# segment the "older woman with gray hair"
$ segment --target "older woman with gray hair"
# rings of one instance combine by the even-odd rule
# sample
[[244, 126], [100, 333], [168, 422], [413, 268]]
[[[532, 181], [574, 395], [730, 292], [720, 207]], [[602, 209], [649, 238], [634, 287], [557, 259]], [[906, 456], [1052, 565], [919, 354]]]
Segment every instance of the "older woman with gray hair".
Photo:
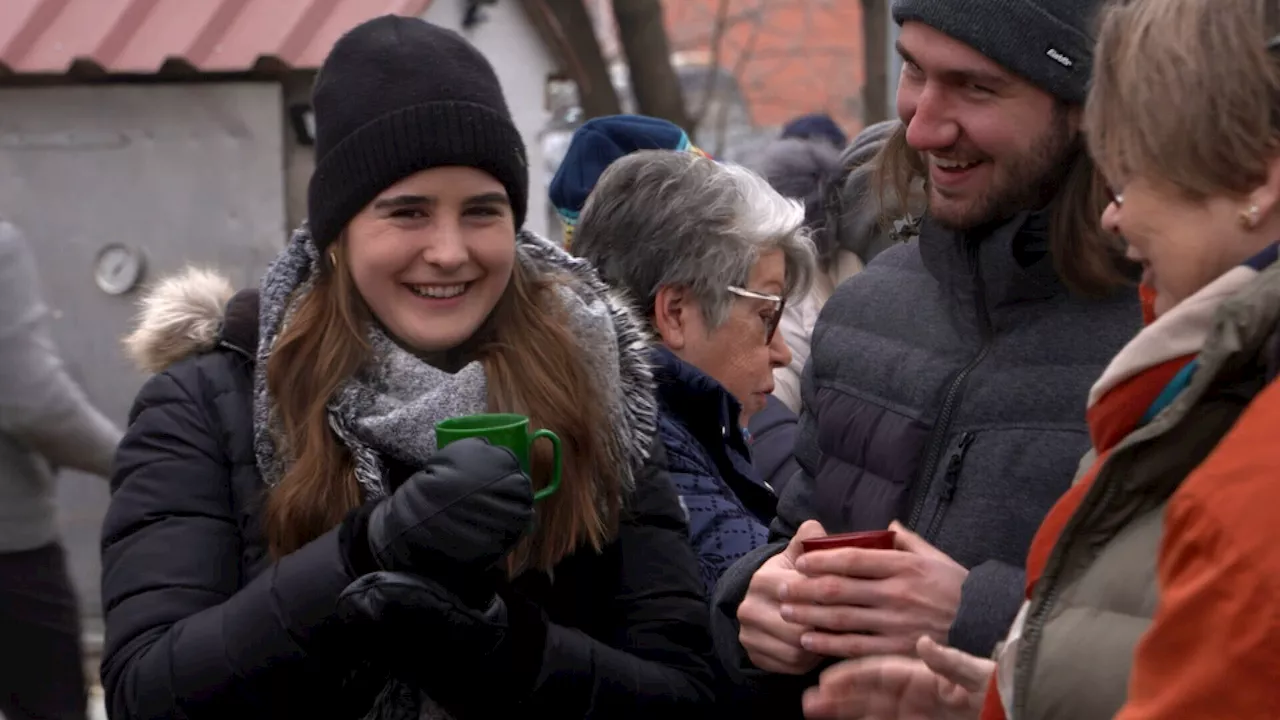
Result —
[[749, 170], [688, 153], [643, 150], [616, 161], [601, 177], [580, 215], [573, 250], [596, 266], [603, 280], [629, 294], [647, 320], [656, 339], [653, 356], [660, 409], [660, 434], [668, 452], [671, 475], [689, 515], [691, 541], [699, 555], [706, 587], [711, 590], [724, 568], [765, 541], [777, 498], [752, 467], [745, 423], [774, 390], [773, 369], [788, 365], [792, 356], [778, 329], [788, 298], [806, 294], [814, 273], [814, 248], [805, 229], [802, 205], [779, 195], [764, 179]]

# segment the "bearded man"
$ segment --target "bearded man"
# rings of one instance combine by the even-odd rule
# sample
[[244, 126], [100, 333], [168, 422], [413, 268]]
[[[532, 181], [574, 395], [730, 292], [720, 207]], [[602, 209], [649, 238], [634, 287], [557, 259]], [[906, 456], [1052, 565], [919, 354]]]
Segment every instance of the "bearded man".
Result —
[[[1079, 128], [1092, 55], [1091, 23], [1102, 0], [896, 0], [892, 12], [901, 29], [897, 48], [904, 62], [896, 104], [902, 124], [877, 160], [882, 199], [924, 180], [929, 206], [909, 242], [891, 247], [837, 290], [818, 320], [802, 385], [802, 410], [795, 454], [802, 470], [785, 487], [768, 545], [743, 558], [722, 576], [713, 602], [717, 650], [730, 672], [778, 702], [765, 703], [756, 691], [751, 707], [776, 717], [800, 714], [800, 694], [826, 662], [870, 655], [911, 654], [922, 634], [975, 655], [988, 655], [1009, 626], [1022, 601], [1025, 553], [1045, 513], [1066, 489], [1089, 442], [1084, 415], [1088, 388], [1142, 322], [1137, 291], [1126, 285], [1115, 242], [1097, 226], [1107, 196], [1082, 145]], [[837, 549], [803, 554], [801, 541], [815, 536], [890, 527], [897, 532], [895, 550]]]

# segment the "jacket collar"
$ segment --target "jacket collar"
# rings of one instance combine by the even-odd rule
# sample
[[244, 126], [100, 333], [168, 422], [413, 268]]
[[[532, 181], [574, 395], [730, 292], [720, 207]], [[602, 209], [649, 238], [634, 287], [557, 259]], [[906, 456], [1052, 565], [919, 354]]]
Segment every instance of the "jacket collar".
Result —
[[1201, 352], [1219, 322], [1219, 309], [1237, 297], [1246, 298], [1251, 289], [1280, 256], [1280, 243], [1273, 243], [1243, 263], [1229, 270], [1149, 323], [1115, 356], [1091, 390], [1087, 406], [1092, 407], [1118, 385], [1148, 369], [1178, 358], [1192, 358]]
[[[1230, 293], [1217, 298], [1206, 318], [1179, 320], [1173, 312], [1189, 304], [1189, 298], [1140, 333], [1116, 358], [1119, 362], [1127, 352], [1147, 343], [1159, 323], [1192, 322], [1197, 342], [1183, 346], [1183, 355], [1168, 357], [1174, 352], [1145, 353], [1150, 365], [1117, 378], [1104, 392], [1095, 389], [1088, 415], [1095, 446], [1101, 449], [1116, 444], [1120, 437], [1128, 434], [1125, 444], [1144, 441], [1166, 431], [1185, 419], [1194, 406], [1213, 389], [1233, 388], [1250, 396], [1274, 380], [1279, 363], [1275, 353], [1280, 349], [1280, 266], [1275, 245], [1243, 265], [1236, 267], [1200, 292], [1212, 298], [1215, 285], [1232, 288]], [[1177, 392], [1162, 405], [1167, 410], [1139, 428], [1139, 417], [1172, 383]], [[1166, 351], [1170, 343], [1162, 341], [1155, 349]], [[1117, 362], [1107, 372], [1114, 373]]]
[[1047, 299], [1063, 292], [1064, 287], [1056, 272], [1050, 250], [1049, 233], [1050, 208], [1031, 212], [1022, 212], [1010, 219], [963, 231], [948, 230], [928, 216], [922, 220], [919, 239], [922, 257], [927, 270], [940, 284], [965, 296], [973, 296], [975, 276], [980, 272], [985, 301], [990, 309], [1012, 303]]
[[680, 359], [666, 347], [659, 345], [653, 349], [654, 376], [659, 405], [686, 426], [699, 442], [708, 448], [724, 442], [744, 456], [749, 456], [745, 433], [740, 422], [742, 405], [718, 382], [694, 366]]
[[257, 356], [259, 334], [259, 292], [256, 288], [242, 290], [236, 293], [227, 303], [218, 341], [219, 346], [245, 356], [252, 362]]

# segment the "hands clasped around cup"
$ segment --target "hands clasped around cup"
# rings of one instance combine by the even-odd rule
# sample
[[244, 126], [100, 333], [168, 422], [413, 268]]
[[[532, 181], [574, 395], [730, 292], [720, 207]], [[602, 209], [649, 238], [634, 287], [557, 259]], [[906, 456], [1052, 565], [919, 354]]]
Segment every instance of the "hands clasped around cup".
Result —
[[955, 618], [967, 570], [922, 539], [896, 523], [891, 528], [897, 533], [894, 550], [840, 548], [803, 553], [803, 540], [827, 535], [819, 523], [811, 520], [802, 525], [786, 550], [768, 561], [753, 578], [739, 610], [740, 640], [752, 662], [759, 668], [777, 673], [802, 674], [818, 666], [821, 657], [857, 658], [878, 655], [912, 655], [921, 635], [944, 641]]
[[776, 673], [798, 675], [808, 672], [819, 664], [821, 657], [804, 649], [801, 639], [811, 628], [787, 620], [781, 615], [782, 589], [805, 578], [796, 570], [796, 562], [803, 553], [803, 540], [826, 535], [819, 522], [810, 521], [803, 524], [785, 549], [764, 563], [751, 579], [746, 596], [739, 606], [738, 615], [740, 628], [739, 639], [753, 665], [763, 670]]

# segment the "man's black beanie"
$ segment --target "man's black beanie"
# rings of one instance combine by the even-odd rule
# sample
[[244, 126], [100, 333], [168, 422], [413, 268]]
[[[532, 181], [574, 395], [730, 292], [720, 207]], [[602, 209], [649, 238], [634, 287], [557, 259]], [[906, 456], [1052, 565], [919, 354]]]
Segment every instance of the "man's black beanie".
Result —
[[410, 175], [434, 166], [467, 166], [486, 172], [505, 185], [518, 228], [523, 224], [527, 209], [528, 173], [525, 145], [513, 122], [495, 72], [484, 56], [459, 34], [416, 18], [388, 15], [358, 25], [338, 40], [320, 68], [313, 92], [316, 166], [308, 190], [309, 226], [316, 246], [322, 251], [337, 238], [348, 222], [383, 190]]

